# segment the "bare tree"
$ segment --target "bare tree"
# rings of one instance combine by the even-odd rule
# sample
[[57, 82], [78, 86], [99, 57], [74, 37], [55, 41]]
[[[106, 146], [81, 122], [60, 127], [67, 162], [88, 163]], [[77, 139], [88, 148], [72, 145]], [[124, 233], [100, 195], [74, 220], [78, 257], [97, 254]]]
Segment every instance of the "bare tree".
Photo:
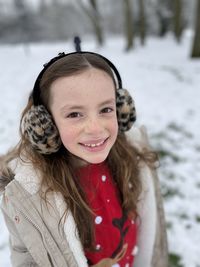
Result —
[[14, 6], [17, 14], [18, 26], [20, 29], [20, 37], [22, 42], [24, 42], [26, 51], [27, 53], [28, 49], [27, 43], [29, 43], [31, 34], [32, 26], [33, 26], [32, 19], [32, 15], [26, 4], [24, 0], [14, 0]]
[[200, 0], [196, 0], [196, 14], [195, 29], [195, 33], [194, 37], [192, 50], [191, 57], [194, 58], [199, 58], [200, 56]]
[[39, 11], [42, 15], [43, 14], [46, 8], [45, 0], [40, 0], [39, 5]]
[[173, 16], [174, 32], [175, 36], [177, 41], [179, 42], [181, 41], [181, 37], [183, 29], [183, 19], [182, 14], [183, 4], [182, 0], [172, 0], [173, 4]]
[[158, 16], [159, 28], [159, 36], [163, 38], [170, 29], [171, 22], [172, 18], [172, 10], [171, 10], [169, 1], [159, 0], [159, 2], [157, 6], [155, 7], [157, 18]]
[[103, 31], [101, 25], [101, 20], [97, 4], [96, 0], [89, 0], [89, 7], [86, 7], [83, 2], [82, 0], [77, 0], [77, 1], [86, 14], [90, 20], [94, 29], [95, 34], [97, 41], [100, 46], [103, 45], [104, 41], [103, 35]]
[[138, 27], [140, 39], [141, 40], [141, 44], [143, 45], [145, 44], [146, 34], [146, 28], [145, 11], [145, 1], [143, 0], [138, 0], [139, 12], [139, 17], [138, 26], [140, 27]]
[[134, 45], [134, 28], [133, 15], [131, 1], [129, 0], [122, 0], [123, 2], [124, 10], [124, 14], [125, 24], [124, 24], [126, 40], [126, 51], [130, 50]]

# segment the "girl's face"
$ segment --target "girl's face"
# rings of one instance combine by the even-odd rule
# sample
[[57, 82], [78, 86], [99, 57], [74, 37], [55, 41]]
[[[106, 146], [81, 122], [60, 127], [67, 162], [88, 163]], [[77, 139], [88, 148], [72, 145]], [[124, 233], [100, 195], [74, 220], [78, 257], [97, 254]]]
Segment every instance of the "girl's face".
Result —
[[92, 163], [101, 163], [106, 159], [117, 137], [118, 129], [118, 125], [116, 113], [115, 87], [112, 78], [105, 72], [95, 68], [91, 68], [81, 73], [67, 77], [60, 78], [53, 82], [51, 89], [51, 101], [50, 108], [61, 137], [62, 142], [66, 149], [85, 162]]

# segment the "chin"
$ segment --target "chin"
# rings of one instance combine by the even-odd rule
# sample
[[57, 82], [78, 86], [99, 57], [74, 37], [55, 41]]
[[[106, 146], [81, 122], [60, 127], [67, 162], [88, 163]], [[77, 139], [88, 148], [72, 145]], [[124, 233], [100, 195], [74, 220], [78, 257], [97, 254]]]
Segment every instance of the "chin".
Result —
[[94, 164], [99, 164], [105, 161], [106, 160], [108, 155], [104, 155], [106, 156], [102, 156], [94, 157], [96, 156], [89, 158], [85, 158], [84, 160], [89, 163]]
[[104, 159], [96, 159], [90, 160], [86, 160], [87, 163], [94, 164], [99, 164], [105, 161], [106, 158], [102, 158]]

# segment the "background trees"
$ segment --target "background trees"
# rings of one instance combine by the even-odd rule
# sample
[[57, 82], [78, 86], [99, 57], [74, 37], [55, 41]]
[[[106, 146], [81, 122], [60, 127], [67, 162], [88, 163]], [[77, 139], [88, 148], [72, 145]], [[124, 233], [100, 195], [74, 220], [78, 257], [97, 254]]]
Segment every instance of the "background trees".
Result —
[[181, 43], [181, 37], [185, 29], [194, 29], [195, 33], [194, 42], [191, 53], [191, 57], [198, 57], [199, 53], [199, 18], [200, 14], [199, 7], [199, 0], [120, 0], [64, 0], [25, 0], [0, 0], [0, 43], [11, 43], [43, 41], [61, 41], [74, 38], [74, 35], [79, 35], [83, 38], [90, 35], [94, 36], [98, 45], [103, 45], [107, 37], [115, 34], [124, 36], [125, 40], [125, 50], [133, 49], [138, 42], [135, 42], [138, 38], [143, 46], [150, 35], [163, 37], [169, 32], [173, 33], [177, 42]]
[[101, 19], [100, 14], [98, 8], [97, 1], [95, 0], [88, 0], [88, 6], [83, 3], [85, 2], [81, 0], [77, 0], [78, 3], [90, 20], [93, 27], [97, 42], [99, 45], [103, 45], [103, 40], [104, 42], [103, 36], [103, 32], [101, 24]]
[[200, 0], [196, 0], [196, 10], [195, 27], [195, 31], [193, 45], [191, 55], [191, 57], [196, 58], [200, 58]]
[[176, 0], [172, 1], [173, 18], [173, 28], [175, 36], [178, 42], [182, 41], [181, 40], [181, 37], [183, 29], [183, 1], [181, 0]]
[[127, 51], [131, 49], [133, 47], [134, 39], [134, 25], [133, 14], [132, 9], [131, 0], [126, 0], [122, 1], [124, 12], [124, 28], [126, 40], [126, 49]]

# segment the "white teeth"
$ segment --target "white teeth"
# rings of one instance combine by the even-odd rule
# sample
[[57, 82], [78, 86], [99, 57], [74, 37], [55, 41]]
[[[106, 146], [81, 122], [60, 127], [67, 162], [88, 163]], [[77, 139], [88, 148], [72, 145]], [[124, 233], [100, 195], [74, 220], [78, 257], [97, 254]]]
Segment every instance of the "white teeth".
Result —
[[84, 146], [91, 147], [97, 147], [103, 144], [105, 142], [103, 141], [100, 142], [96, 144], [84, 144]]

